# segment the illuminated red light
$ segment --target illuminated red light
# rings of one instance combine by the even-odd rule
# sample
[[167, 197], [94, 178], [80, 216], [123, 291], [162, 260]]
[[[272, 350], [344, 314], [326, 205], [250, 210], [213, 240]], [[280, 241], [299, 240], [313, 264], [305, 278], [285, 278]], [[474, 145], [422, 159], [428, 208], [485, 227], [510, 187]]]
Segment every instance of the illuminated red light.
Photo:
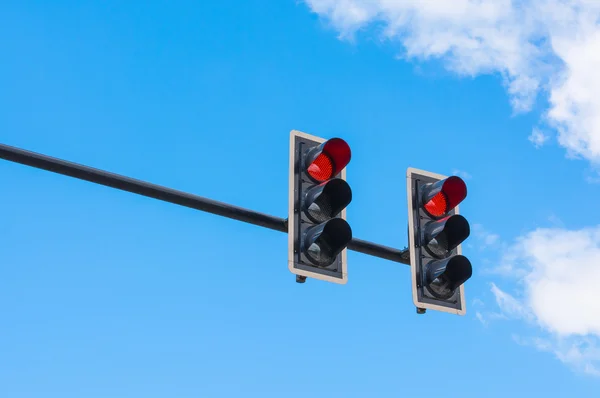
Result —
[[424, 206], [428, 213], [435, 217], [439, 217], [445, 214], [447, 210], [447, 201], [445, 195], [441, 192], [439, 192], [427, 203]]
[[347, 165], [351, 158], [351, 151], [349, 146], [343, 139], [337, 138], [333, 138], [312, 149], [308, 156], [307, 162], [310, 161], [306, 169], [311, 178], [318, 182], [324, 182], [338, 175]]
[[321, 152], [317, 157], [309, 166], [307, 169], [309, 175], [316, 180], [320, 182], [325, 181], [329, 179], [333, 176], [333, 163], [330, 157]]
[[426, 196], [424, 207], [425, 211], [433, 217], [441, 217], [453, 209], [464, 200], [467, 194], [467, 190], [466, 185], [460, 177], [453, 176], [431, 185], [429, 192]]

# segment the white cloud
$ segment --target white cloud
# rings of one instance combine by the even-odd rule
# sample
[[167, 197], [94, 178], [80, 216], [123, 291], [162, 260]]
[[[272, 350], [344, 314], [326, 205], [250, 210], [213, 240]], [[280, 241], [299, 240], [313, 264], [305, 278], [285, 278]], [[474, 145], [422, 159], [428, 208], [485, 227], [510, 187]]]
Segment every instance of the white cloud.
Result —
[[547, 338], [536, 338], [529, 344], [542, 351], [552, 352], [559, 360], [585, 373], [600, 376], [600, 288], [600, 226], [573, 231], [557, 228], [541, 228], [519, 238], [504, 257], [502, 267], [513, 271], [519, 287], [519, 299], [492, 284], [491, 289], [502, 312], [510, 318], [525, 320], [538, 326], [547, 334]]
[[545, 133], [540, 130], [536, 128], [534, 128], [531, 134], [528, 138], [530, 142], [532, 142], [535, 147], [539, 148], [545, 144], [549, 137]]
[[536, 230], [521, 238], [508, 255], [517, 268], [523, 269], [527, 274], [524, 280], [528, 304], [542, 325], [550, 331], [563, 335], [577, 334], [582, 335], [594, 334], [600, 337], [600, 264], [600, 227], [571, 231], [557, 228]]
[[[449, 69], [461, 75], [472, 76], [480, 74], [498, 73], [502, 76], [515, 111], [526, 111], [530, 109], [541, 89], [548, 94], [549, 106], [543, 121], [556, 130], [559, 144], [565, 147], [569, 156], [587, 159], [596, 166], [600, 165], [600, 76], [597, 72], [600, 67], [600, 1], [591, 0], [375, 0], [305, 0], [311, 10], [329, 20], [343, 38], [350, 38], [359, 30], [372, 26], [380, 27], [379, 31], [384, 38], [401, 43], [404, 58], [422, 60], [436, 58], [443, 59]], [[532, 142], [540, 144], [547, 139], [534, 131]]]
[[[497, 311], [485, 308], [485, 303], [478, 297], [471, 302], [475, 309], [475, 316], [486, 328], [494, 320], [520, 320], [529, 326], [534, 335], [529, 337], [513, 335], [513, 340], [519, 344], [552, 354], [559, 360], [579, 372], [600, 377], [600, 288], [600, 233], [600, 226], [572, 231], [567, 230], [560, 219], [552, 214], [548, 220], [552, 228], [539, 228], [519, 238], [511, 245], [496, 238], [493, 250], [503, 254], [490, 273], [510, 278], [517, 283], [514, 295], [502, 289], [495, 283], [490, 283], [490, 291], [495, 299]], [[489, 233], [483, 226], [476, 224], [472, 228], [478, 241], [483, 242]]]

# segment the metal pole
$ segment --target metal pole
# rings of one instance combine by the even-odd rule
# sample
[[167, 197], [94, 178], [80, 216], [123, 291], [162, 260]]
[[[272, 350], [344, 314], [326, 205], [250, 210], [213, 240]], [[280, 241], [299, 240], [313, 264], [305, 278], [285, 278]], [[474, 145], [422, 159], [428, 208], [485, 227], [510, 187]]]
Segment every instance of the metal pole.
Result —
[[[191, 208], [286, 233], [288, 232], [287, 219], [273, 216], [191, 194], [98, 169], [6, 145], [0, 143], [0, 158], [13, 162], [95, 183]], [[353, 238], [347, 249], [405, 264], [409, 264], [408, 250], [400, 250]]]
[[402, 250], [389, 247], [363, 240], [354, 238], [349, 244], [347, 249], [354, 251], [373, 256], [405, 264], [410, 266], [410, 257], [408, 248]]
[[48, 156], [0, 144], [0, 158], [14, 162], [64, 175], [133, 193], [215, 214], [272, 229], [283, 232], [287, 232], [287, 226], [284, 219], [279, 218], [198, 196], [142, 181], [116, 174]]

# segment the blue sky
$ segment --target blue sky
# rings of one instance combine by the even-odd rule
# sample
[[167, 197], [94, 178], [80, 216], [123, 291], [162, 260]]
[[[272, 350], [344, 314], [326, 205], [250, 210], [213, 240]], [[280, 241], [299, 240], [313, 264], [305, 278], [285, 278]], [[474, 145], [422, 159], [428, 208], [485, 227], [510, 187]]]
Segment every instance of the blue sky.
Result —
[[409, 267], [350, 251], [347, 286], [311, 280], [299, 286], [287, 268], [287, 240], [284, 234], [15, 164], [0, 161], [2, 227], [0, 253], [0, 397], [73, 397], [362, 396], [392, 397], [422, 394], [471, 397], [535, 396], [591, 396], [600, 379], [600, 310], [596, 282], [600, 282], [600, 222], [597, 208], [600, 123], [593, 112], [600, 107], [593, 94], [600, 85], [593, 77], [599, 28], [589, 18], [600, 11], [594, 4], [562, 11], [559, 1], [530, 1], [519, 11], [508, 2], [488, 3], [457, 2], [455, 7], [358, 0], [174, 2], [4, 1], [0, 11], [0, 142], [119, 173], [283, 217], [287, 211], [288, 138], [292, 128], [325, 137], [342, 136], [354, 150], [347, 176], [354, 195], [347, 214], [355, 237], [397, 247], [406, 245], [405, 171], [408, 166], [465, 177], [470, 192], [461, 209], [474, 231], [462, 250], [473, 262], [474, 275], [465, 285], [469, 311], [465, 317], [432, 312], [417, 317], [411, 299]]

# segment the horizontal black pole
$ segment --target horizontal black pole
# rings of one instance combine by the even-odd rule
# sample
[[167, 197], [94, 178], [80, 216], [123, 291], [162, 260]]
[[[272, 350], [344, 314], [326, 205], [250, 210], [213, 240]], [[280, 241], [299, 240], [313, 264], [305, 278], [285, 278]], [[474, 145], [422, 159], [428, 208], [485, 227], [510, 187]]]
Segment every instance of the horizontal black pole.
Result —
[[405, 249], [401, 250], [359, 239], [353, 238], [348, 246], [348, 249], [354, 251], [397, 262], [410, 265], [409, 249]]
[[45, 170], [102, 185], [176, 204], [272, 229], [283, 232], [287, 232], [287, 223], [285, 219], [275, 217], [254, 211], [168, 188], [82, 165], [36, 153], [0, 144], [0, 158], [36, 168]]
[[[141, 195], [222, 216], [286, 233], [288, 232], [287, 219], [273, 216], [169, 188], [67, 161], [6, 145], [0, 143], [0, 158], [6, 160], [64, 175], [102, 185]], [[409, 264], [408, 250], [399, 250], [358, 239], [352, 239], [347, 249], [405, 264]]]

